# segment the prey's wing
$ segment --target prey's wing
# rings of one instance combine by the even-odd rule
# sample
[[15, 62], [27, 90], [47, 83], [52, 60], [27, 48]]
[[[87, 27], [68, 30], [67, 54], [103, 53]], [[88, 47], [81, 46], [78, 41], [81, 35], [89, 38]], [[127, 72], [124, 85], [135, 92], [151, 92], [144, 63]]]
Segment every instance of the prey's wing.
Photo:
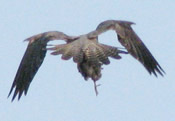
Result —
[[66, 42], [69, 38], [70, 37], [64, 34], [65, 33], [54, 31], [50, 31], [52, 32], [47, 32], [36, 35], [29, 38], [24, 41], [29, 41], [29, 43], [24, 55], [21, 62], [16, 75], [10, 91], [8, 97], [12, 93], [13, 89], [15, 89], [14, 94], [12, 98], [12, 102], [14, 100], [17, 95], [18, 95], [18, 100], [19, 100], [24, 91], [25, 96], [26, 95], [31, 82], [38, 70], [41, 65], [42, 64], [46, 54], [46, 48], [47, 44], [50, 40], [54, 40], [59, 39], [66, 40]]
[[161, 75], [163, 76], [164, 71], [156, 60], [151, 53], [144, 44], [141, 40], [133, 30], [131, 27], [132, 23], [133, 25], [134, 23], [126, 21], [108, 20], [99, 24], [95, 31], [89, 33], [89, 37], [91, 38], [96, 37], [100, 34], [108, 30], [112, 30], [116, 31], [118, 38], [119, 42], [126, 48], [131, 55], [143, 64], [147, 71], [151, 74], [153, 73], [156, 77], [157, 75], [156, 71], [157, 72]]

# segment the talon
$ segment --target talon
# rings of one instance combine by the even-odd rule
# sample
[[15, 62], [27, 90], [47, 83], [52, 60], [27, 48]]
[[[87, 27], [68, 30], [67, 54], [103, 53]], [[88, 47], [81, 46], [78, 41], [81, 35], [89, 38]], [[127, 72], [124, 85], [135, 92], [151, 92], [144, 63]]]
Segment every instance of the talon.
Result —
[[94, 82], [94, 89], [97, 97], [98, 93], [97, 87], [102, 85], [100, 84], [96, 85], [96, 81], [92, 81]]

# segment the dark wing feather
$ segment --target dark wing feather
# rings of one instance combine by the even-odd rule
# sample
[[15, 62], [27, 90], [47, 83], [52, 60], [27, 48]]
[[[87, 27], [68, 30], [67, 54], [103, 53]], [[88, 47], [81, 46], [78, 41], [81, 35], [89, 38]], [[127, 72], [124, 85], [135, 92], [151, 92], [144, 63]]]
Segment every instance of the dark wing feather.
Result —
[[156, 60], [151, 53], [144, 44], [141, 40], [133, 30], [131, 27], [132, 24], [135, 24], [132, 22], [124, 21], [108, 20], [99, 24], [96, 30], [92, 32], [91, 31], [88, 35], [89, 38], [94, 38], [98, 36], [100, 34], [108, 30], [112, 30], [116, 31], [119, 41], [128, 51], [131, 55], [143, 64], [147, 71], [151, 74], [153, 73], [156, 77], [157, 76], [156, 72], [163, 76], [164, 71]]
[[12, 98], [12, 102], [14, 100], [17, 95], [18, 95], [18, 101], [24, 92], [25, 96], [26, 95], [31, 82], [38, 70], [41, 65], [42, 64], [46, 54], [46, 50], [47, 42], [51, 40], [59, 39], [66, 40], [70, 39], [69, 37], [61, 32], [58, 32], [54, 31], [52, 32], [47, 32], [33, 36], [33, 37], [27, 39], [28, 42], [29, 40], [29, 43], [25, 53], [23, 57], [19, 67], [13, 83], [10, 91], [8, 97], [12, 93], [13, 89], [15, 89], [14, 94]]
[[[147, 70], [150, 74], [152, 73], [156, 76], [157, 76], [156, 71], [161, 75], [163, 76], [163, 73], [161, 72], [165, 72], [164, 71], [155, 59], [151, 53], [144, 44], [137, 36], [137, 35], [132, 37], [132, 36], [129, 38], [123, 38], [119, 35], [118, 34], [118, 38], [122, 45], [125, 46], [125, 47], [132, 56], [142, 63]], [[134, 34], [133, 32], [132, 34]]]
[[26, 96], [27, 92], [27, 91], [30, 84], [32, 80], [42, 63], [46, 54], [46, 47], [47, 43], [42, 41], [42, 38], [39, 39], [34, 42], [29, 44], [21, 62], [19, 67], [15, 78], [10, 91], [9, 95], [11, 94], [14, 88], [15, 88], [15, 91], [13, 96], [12, 101], [14, 100], [17, 94], [18, 94], [18, 98], [19, 100], [23, 92], [24, 92]]

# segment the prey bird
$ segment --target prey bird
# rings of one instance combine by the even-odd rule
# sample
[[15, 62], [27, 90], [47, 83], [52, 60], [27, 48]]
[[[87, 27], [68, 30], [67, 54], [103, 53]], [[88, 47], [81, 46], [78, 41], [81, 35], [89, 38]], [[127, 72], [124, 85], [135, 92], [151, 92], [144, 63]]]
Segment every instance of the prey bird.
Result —
[[[14, 88], [14, 94], [11, 101], [13, 101], [18, 94], [18, 100], [20, 99], [23, 93], [26, 95], [31, 82], [44, 60], [47, 50], [51, 50], [53, 55], [62, 55], [62, 60], [67, 60], [73, 57], [73, 60], [77, 65], [78, 70], [86, 81], [89, 77], [93, 80], [96, 94], [98, 94], [97, 89], [96, 81], [100, 79], [101, 75], [102, 65], [106, 65], [110, 63], [108, 56], [115, 59], [121, 59], [121, 56], [118, 54], [130, 54], [141, 63], [150, 74], [154, 74], [157, 78], [157, 73], [162, 76], [166, 73], [164, 71], [148, 49], [130, 26], [135, 23], [134, 22], [115, 20], [108, 20], [99, 24], [95, 30], [86, 34], [78, 36], [68, 36], [62, 32], [56, 31], [51, 31], [42, 33], [31, 37], [26, 39], [25, 41], [29, 41], [28, 46], [24, 55], [21, 62], [16, 75], [8, 96], [8, 98], [13, 91]], [[124, 46], [127, 51], [124, 51], [119, 48], [103, 44], [98, 42], [98, 36], [109, 30], [113, 30], [116, 32], [119, 42]], [[63, 44], [54, 45], [48, 49], [47, 43], [53, 40], [63, 40], [67, 43]]]

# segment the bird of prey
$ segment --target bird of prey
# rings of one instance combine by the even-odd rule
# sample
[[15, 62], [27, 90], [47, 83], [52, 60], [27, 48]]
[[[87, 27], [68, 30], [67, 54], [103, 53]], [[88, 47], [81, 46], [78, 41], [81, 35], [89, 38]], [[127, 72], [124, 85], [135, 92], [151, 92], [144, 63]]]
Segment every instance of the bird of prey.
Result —
[[[106, 65], [110, 63], [109, 56], [115, 59], [119, 59], [122, 57], [118, 54], [130, 54], [141, 63], [150, 74], [154, 74], [157, 78], [157, 73], [163, 76], [165, 72], [164, 71], [148, 49], [131, 27], [132, 24], [134, 24], [133, 22], [117, 20], [107, 20], [99, 24], [95, 30], [86, 34], [78, 36], [68, 36], [62, 32], [56, 31], [51, 31], [42, 33], [31, 37], [26, 39], [25, 41], [29, 41], [28, 46], [24, 55], [21, 62], [16, 75], [10, 91], [8, 97], [12, 92], [14, 88], [15, 90], [12, 98], [12, 102], [18, 94], [18, 100], [20, 99], [23, 93], [26, 95], [31, 82], [44, 60], [47, 50], [51, 50], [53, 55], [62, 55], [62, 60], [67, 60], [73, 57], [73, 60], [77, 65], [78, 70], [86, 81], [89, 77], [93, 80], [96, 93], [98, 93], [96, 87], [99, 85], [96, 85], [96, 81], [100, 79], [101, 75], [102, 65]], [[119, 42], [125, 47], [126, 51], [124, 51], [116, 47], [111, 46], [103, 44], [98, 41], [98, 36], [109, 30], [113, 30], [116, 32]], [[47, 47], [48, 42], [54, 40], [63, 40], [67, 43], [63, 44], [55, 45], [49, 48]]]

